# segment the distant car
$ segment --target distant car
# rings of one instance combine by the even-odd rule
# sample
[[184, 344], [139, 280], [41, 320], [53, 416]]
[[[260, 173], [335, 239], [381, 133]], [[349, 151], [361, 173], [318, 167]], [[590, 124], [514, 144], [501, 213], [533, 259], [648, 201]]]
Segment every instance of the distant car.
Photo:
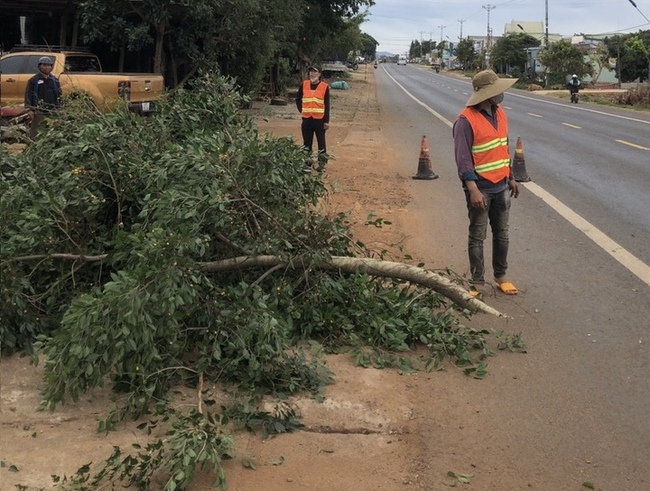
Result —
[[397, 64], [398, 65], [407, 65], [407, 61], [406, 58], [399, 58]]

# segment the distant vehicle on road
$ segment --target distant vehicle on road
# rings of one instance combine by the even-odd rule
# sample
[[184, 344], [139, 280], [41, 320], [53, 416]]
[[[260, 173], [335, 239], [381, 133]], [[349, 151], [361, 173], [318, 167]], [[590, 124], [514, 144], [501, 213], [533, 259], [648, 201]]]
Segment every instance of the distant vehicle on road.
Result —
[[402, 55], [398, 57], [397, 65], [407, 65], [407, 60], [405, 56]]

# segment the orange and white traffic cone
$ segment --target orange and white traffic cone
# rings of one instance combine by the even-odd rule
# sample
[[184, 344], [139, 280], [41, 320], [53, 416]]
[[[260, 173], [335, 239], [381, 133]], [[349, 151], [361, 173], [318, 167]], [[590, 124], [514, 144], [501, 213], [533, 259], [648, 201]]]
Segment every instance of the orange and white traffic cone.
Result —
[[518, 137], [517, 139], [514, 157], [512, 164], [515, 181], [520, 182], [528, 182], [532, 180], [528, 175], [526, 168], [523, 149], [523, 145], [521, 137]]
[[425, 136], [423, 136], [421, 142], [421, 146], [419, 159], [418, 166], [418, 170], [416, 175], [412, 176], [413, 179], [426, 180], [432, 180], [438, 178], [438, 176], [432, 170], [428, 144]]

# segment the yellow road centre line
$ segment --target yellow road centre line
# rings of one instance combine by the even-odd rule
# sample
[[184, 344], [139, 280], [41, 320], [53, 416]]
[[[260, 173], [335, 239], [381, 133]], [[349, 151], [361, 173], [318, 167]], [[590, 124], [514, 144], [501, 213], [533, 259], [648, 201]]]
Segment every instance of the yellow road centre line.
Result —
[[645, 147], [629, 142], [622, 140], [616, 139], [615, 141], [625, 145], [627, 145], [637, 149], [644, 150], [650, 150], [650, 148]]
[[581, 127], [579, 126], [568, 123], [562, 123], [563, 125], [573, 128], [577, 129], [581, 129]]

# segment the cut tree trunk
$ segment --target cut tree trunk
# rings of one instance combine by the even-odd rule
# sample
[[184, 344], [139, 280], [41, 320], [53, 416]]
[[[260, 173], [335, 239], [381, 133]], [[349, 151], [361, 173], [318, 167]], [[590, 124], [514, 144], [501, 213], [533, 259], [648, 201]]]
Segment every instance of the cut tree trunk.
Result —
[[432, 289], [449, 299], [462, 308], [475, 312], [481, 312], [503, 317], [507, 316], [472, 296], [464, 289], [437, 273], [421, 268], [401, 263], [368, 258], [346, 257], [334, 256], [328, 261], [311, 262], [302, 258], [295, 258], [290, 263], [276, 256], [264, 255], [262, 256], [243, 256], [214, 262], [202, 263], [201, 268], [202, 272], [211, 273], [247, 269], [256, 267], [271, 268], [277, 267], [295, 269], [317, 269], [343, 272], [349, 274], [360, 273], [383, 277], [399, 279]]

